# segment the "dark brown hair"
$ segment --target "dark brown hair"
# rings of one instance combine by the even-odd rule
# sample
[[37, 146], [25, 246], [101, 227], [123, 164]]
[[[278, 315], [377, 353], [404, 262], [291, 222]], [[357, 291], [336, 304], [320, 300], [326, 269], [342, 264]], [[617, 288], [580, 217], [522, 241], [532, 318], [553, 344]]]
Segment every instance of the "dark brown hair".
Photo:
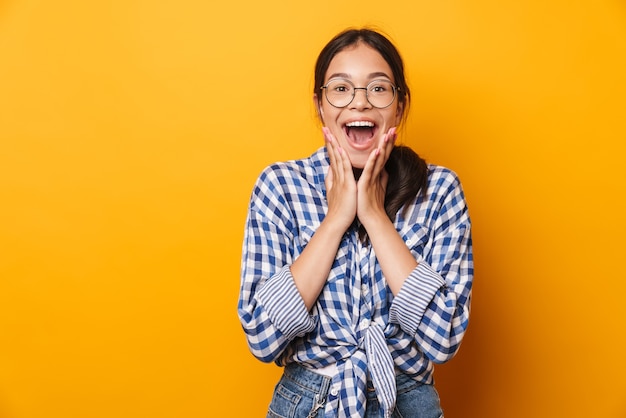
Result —
[[[314, 94], [318, 95], [324, 83], [327, 70], [333, 58], [340, 52], [349, 47], [354, 46], [362, 42], [376, 50], [390, 66], [395, 83], [398, 88], [398, 102], [402, 105], [403, 121], [407, 116], [410, 99], [410, 91], [405, 78], [403, 61], [398, 51], [388, 38], [374, 30], [364, 28], [362, 29], [348, 29], [335, 36], [322, 50], [319, 55], [315, 66], [314, 83]], [[395, 146], [385, 166], [389, 176], [385, 199], [385, 209], [388, 216], [393, 222], [398, 211], [417, 197], [419, 193], [426, 194], [428, 168], [426, 162], [415, 153], [411, 148], [404, 146]]]

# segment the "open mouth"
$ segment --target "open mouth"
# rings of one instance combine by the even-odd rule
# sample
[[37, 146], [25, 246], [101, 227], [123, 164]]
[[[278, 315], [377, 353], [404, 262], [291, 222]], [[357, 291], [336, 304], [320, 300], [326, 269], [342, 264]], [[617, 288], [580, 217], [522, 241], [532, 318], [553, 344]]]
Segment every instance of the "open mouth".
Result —
[[375, 136], [376, 130], [376, 126], [373, 122], [369, 121], [353, 121], [345, 124], [344, 127], [344, 131], [346, 135], [353, 143], [358, 144], [365, 144], [369, 141]]

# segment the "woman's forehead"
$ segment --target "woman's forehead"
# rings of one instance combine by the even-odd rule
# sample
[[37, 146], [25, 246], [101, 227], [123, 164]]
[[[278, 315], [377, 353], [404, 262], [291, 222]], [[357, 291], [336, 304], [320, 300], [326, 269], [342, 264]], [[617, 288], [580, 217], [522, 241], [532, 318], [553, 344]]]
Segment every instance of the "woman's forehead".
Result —
[[351, 79], [355, 78], [372, 79], [381, 77], [393, 80], [391, 68], [380, 53], [367, 44], [360, 43], [344, 49], [336, 54], [331, 61], [326, 72], [326, 79], [335, 78], [344, 78]]

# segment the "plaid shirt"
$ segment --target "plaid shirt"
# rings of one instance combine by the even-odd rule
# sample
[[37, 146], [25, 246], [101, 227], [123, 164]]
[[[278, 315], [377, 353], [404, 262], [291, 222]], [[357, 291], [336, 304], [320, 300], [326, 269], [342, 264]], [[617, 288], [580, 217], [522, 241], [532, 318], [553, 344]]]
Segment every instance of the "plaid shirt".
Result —
[[367, 378], [372, 380], [385, 416], [391, 415], [395, 401], [395, 373], [402, 372], [423, 383], [432, 383], [434, 363], [442, 363], [452, 358], [458, 350], [469, 320], [473, 265], [469, 214], [460, 182], [453, 172], [440, 166], [429, 165], [427, 194], [408, 204], [405, 212], [400, 210], [393, 224], [418, 262], [395, 298], [387, 285], [372, 247], [361, 243], [354, 227], [344, 234], [326, 283], [313, 308], [308, 312], [288, 268], [301, 253], [324, 218], [327, 210], [326, 192], [324, 180], [329, 164], [325, 148], [321, 148], [308, 158], [275, 164], [266, 168], [257, 180], [251, 197], [244, 239], [238, 312], [251, 352], [263, 362], [275, 361], [280, 366], [296, 361], [313, 370], [336, 363], [337, 369], [325, 407], [325, 417], [356, 417], [365, 414]]

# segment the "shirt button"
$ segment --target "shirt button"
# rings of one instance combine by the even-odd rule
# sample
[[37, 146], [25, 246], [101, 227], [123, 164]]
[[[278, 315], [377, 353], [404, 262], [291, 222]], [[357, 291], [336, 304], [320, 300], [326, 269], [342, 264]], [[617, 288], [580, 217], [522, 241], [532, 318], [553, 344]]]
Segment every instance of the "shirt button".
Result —
[[414, 244], [414, 240], [411, 238], [410, 238], [405, 242], [409, 245], [413, 245]]
[[332, 386], [331, 390], [330, 392], [332, 396], [337, 396], [337, 395], [339, 391], [337, 387], [336, 386]]
[[368, 328], [370, 325], [370, 321], [366, 319], [362, 321], [362, 324], [364, 328]]

